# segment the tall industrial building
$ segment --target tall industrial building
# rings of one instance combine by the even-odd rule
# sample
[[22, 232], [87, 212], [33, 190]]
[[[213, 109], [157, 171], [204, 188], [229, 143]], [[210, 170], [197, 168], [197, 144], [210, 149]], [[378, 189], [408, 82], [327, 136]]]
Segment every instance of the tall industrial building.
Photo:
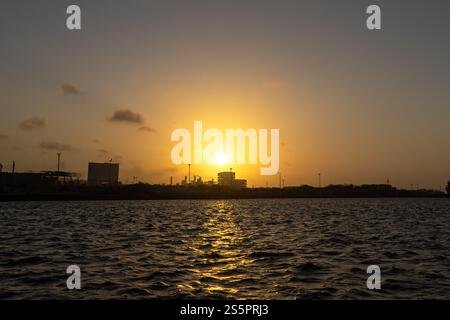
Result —
[[222, 172], [218, 173], [218, 184], [220, 185], [231, 186], [235, 180], [235, 173], [231, 171], [224, 171], [226, 172]]
[[93, 185], [112, 184], [117, 184], [119, 181], [119, 163], [88, 163], [88, 183]]
[[231, 171], [225, 171], [227, 172], [222, 172], [218, 173], [218, 184], [223, 186], [227, 186], [241, 188], [246, 188], [247, 186], [247, 180], [241, 179], [236, 179], [235, 177], [235, 173]]

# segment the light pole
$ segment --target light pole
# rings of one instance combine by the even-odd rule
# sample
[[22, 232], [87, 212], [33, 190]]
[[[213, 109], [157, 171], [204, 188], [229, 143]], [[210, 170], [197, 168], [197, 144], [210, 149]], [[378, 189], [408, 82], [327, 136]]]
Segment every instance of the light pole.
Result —
[[59, 174], [60, 170], [60, 161], [61, 153], [57, 153], [58, 160], [57, 165], [57, 171]]

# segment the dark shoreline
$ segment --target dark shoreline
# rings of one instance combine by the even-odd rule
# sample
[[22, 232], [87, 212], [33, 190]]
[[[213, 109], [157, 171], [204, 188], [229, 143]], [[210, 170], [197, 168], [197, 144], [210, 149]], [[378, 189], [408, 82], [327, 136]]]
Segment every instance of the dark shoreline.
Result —
[[228, 200], [251, 199], [375, 199], [379, 198], [392, 199], [412, 199], [417, 198], [426, 199], [433, 198], [450, 199], [450, 197], [446, 195], [410, 196], [412, 195], [372, 196], [359, 196], [355, 195], [343, 196], [288, 196], [269, 196], [239, 195], [241, 196], [227, 194], [219, 195], [159, 195], [137, 196], [109, 195], [87, 195], [65, 194], [49, 194], [21, 195], [0, 195], [0, 202], [21, 202], [34, 201], [36, 202], [45, 201], [126, 201], [157, 200]]
[[112, 185], [96, 186], [67, 184], [49, 188], [12, 188], [0, 191], [0, 202], [19, 201], [79, 201], [102, 200], [191, 200], [240, 199], [272, 199], [295, 198], [449, 198], [446, 193], [434, 190], [408, 190], [398, 189], [389, 185], [364, 185], [360, 186], [348, 185], [332, 185], [320, 188], [305, 185], [301, 186], [281, 188], [237, 188], [217, 185], [211, 186], [200, 185], [182, 186], [141, 184], [129, 185]]

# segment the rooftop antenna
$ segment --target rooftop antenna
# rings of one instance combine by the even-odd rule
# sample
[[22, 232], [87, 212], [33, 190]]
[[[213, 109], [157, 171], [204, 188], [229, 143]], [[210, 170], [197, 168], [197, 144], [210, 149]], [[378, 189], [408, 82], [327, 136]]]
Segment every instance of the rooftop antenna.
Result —
[[58, 152], [57, 155], [58, 159], [57, 166], [57, 171], [59, 174], [60, 170], [60, 161], [61, 153]]

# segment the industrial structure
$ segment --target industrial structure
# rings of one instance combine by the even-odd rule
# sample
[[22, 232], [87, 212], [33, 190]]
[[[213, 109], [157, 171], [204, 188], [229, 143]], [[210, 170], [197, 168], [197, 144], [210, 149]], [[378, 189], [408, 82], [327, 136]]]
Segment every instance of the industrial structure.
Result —
[[[240, 188], [247, 188], [247, 180], [243, 179], [236, 179], [236, 175], [230, 167], [230, 171], [222, 172], [218, 172], [218, 179], [216, 182], [213, 177], [209, 180], [203, 180], [201, 176], [193, 174], [193, 180], [191, 180], [191, 164], [188, 164], [188, 170], [187, 174], [181, 182], [175, 185], [188, 186], [212, 186], [216, 185], [229, 187]], [[173, 185], [173, 177], [170, 177], [170, 184]]]
[[116, 184], [118, 184], [119, 180], [119, 163], [113, 163], [111, 161], [107, 163], [96, 163], [90, 162], [88, 165], [88, 184], [93, 185]]
[[71, 184], [75, 183], [79, 183], [79, 179], [80, 175], [76, 173], [65, 172], [59, 171], [60, 172], [53, 171], [31, 172], [6, 172], [0, 171], [0, 189], [5, 188], [11, 188], [13, 189], [18, 188], [24, 190], [47, 190], [52, 189], [58, 186]]
[[230, 168], [230, 171], [227, 171], [218, 173], [218, 185], [233, 187], [242, 188], [246, 188], [247, 186], [247, 180], [243, 179], [236, 179], [236, 177], [235, 172], [233, 172]]

